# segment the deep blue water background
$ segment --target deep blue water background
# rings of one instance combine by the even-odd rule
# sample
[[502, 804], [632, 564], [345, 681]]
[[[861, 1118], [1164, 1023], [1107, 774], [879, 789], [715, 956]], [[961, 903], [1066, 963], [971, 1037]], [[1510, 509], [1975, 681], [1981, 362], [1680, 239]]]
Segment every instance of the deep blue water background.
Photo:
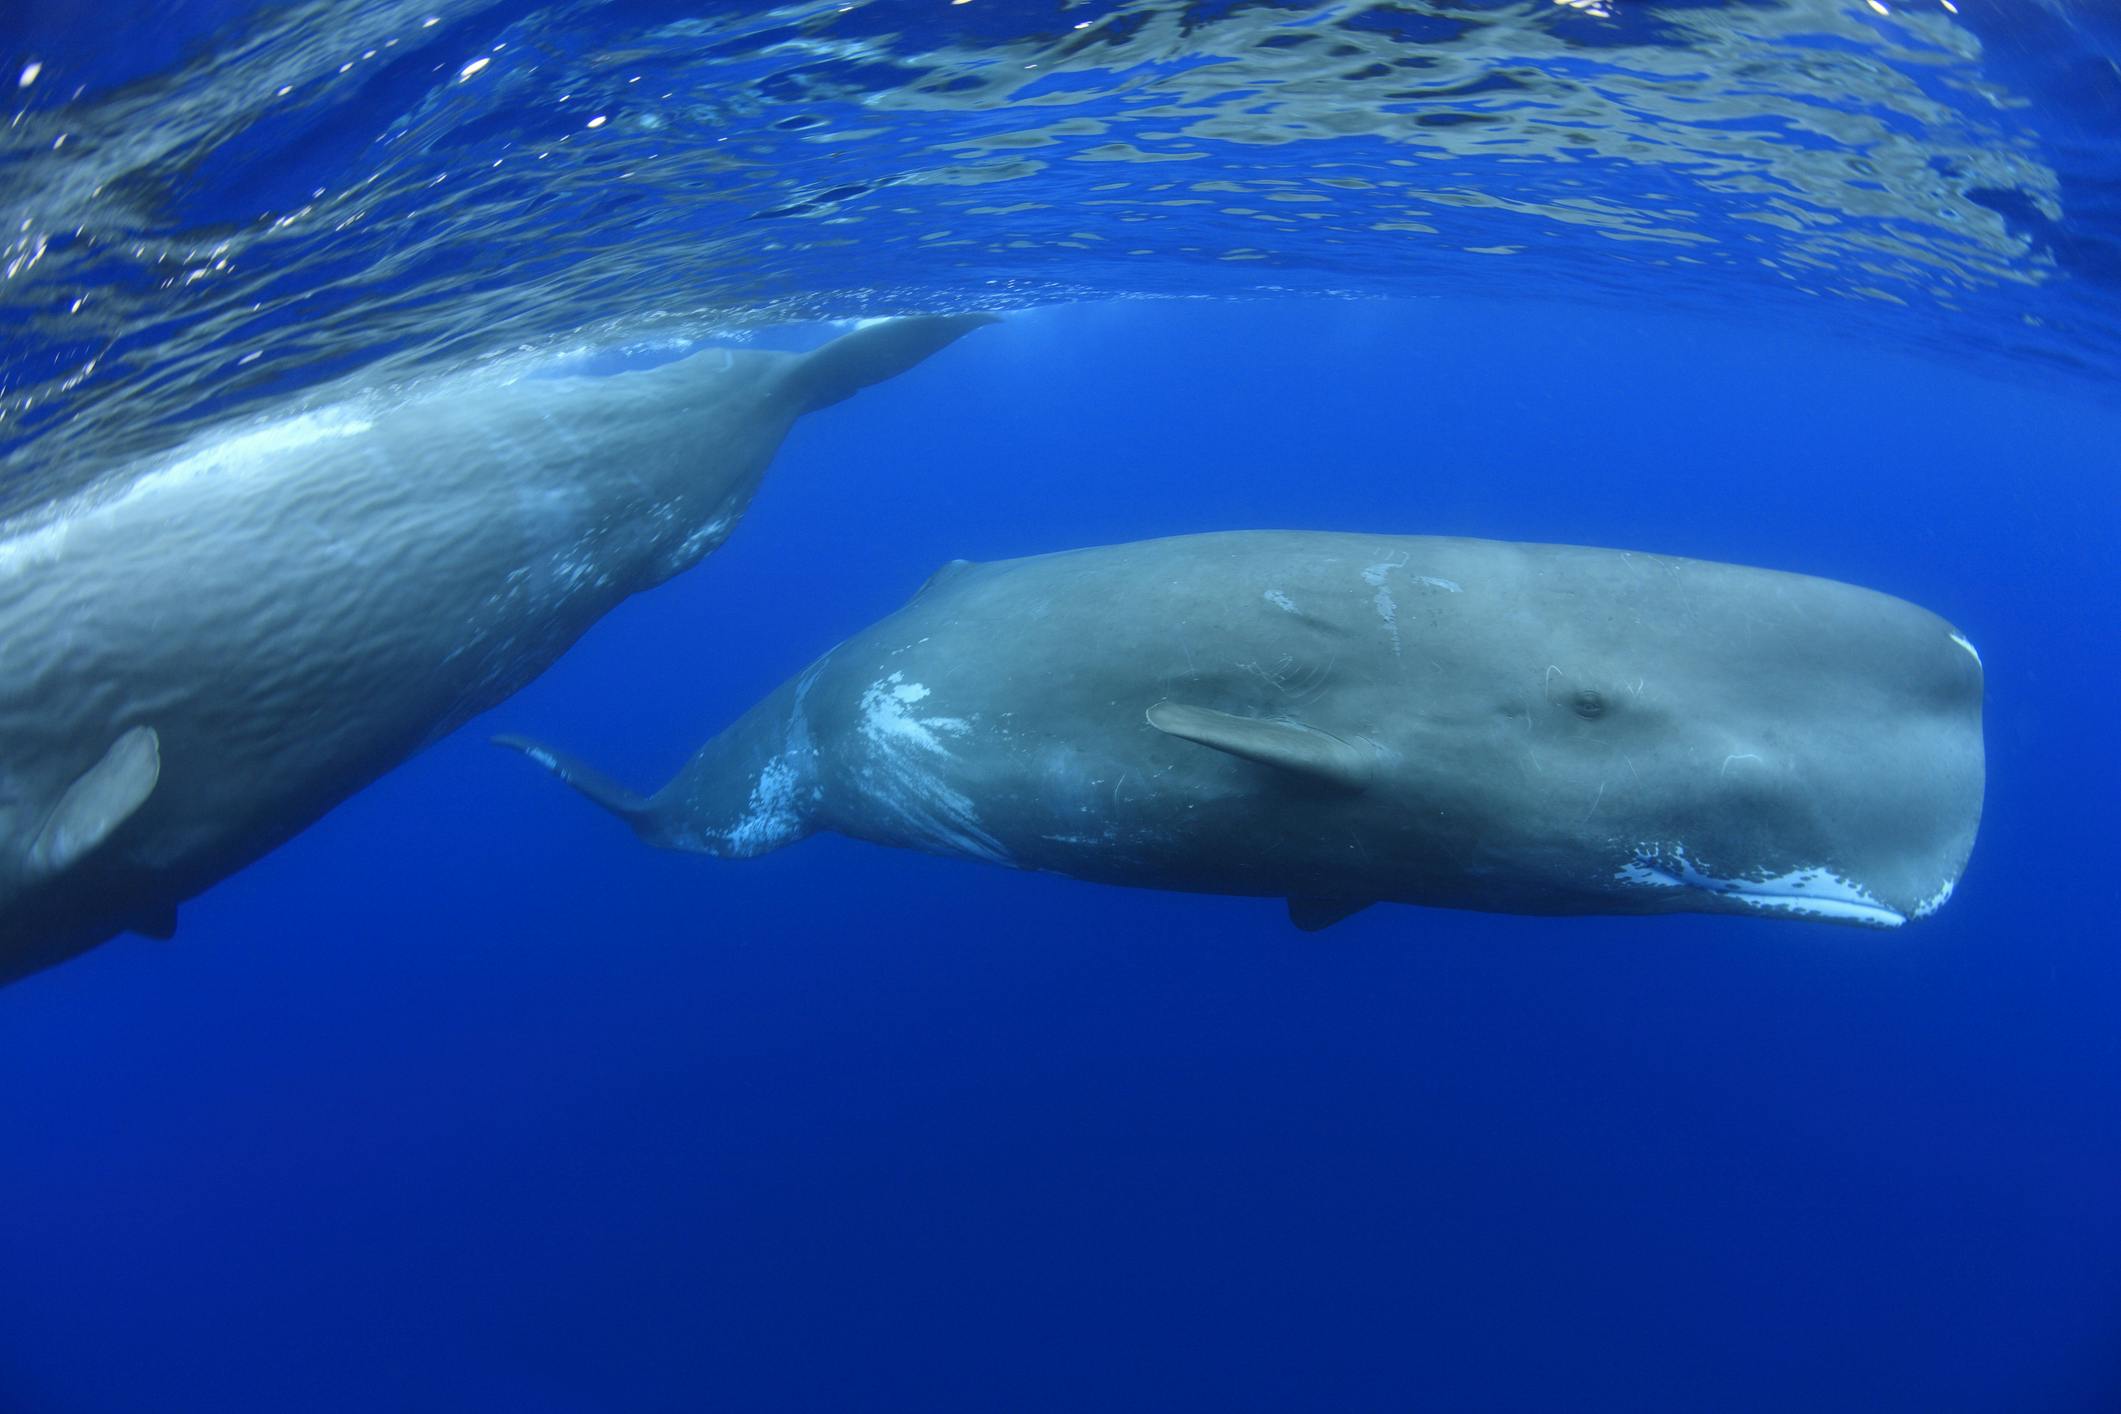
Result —
[[[85, 5], [66, 0], [0, 17], [0, 516], [100, 484], [202, 425], [516, 349], [650, 342], [785, 319], [975, 306], [1010, 312], [923, 367], [799, 424], [732, 541], [696, 570], [623, 606], [532, 687], [185, 908], [175, 941], [121, 940], [0, 993], [0, 1414], [998, 1410], [1870, 1411], [2107, 1414], [2121, 1409], [2121, 886], [2116, 452], [2121, 422], [2121, 31], [2105, 5], [1807, 0], [1554, 7], [1531, 0], [678, 4], [479, 0]], [[754, 862], [659, 854], [484, 737], [503, 730], [551, 739], [646, 787], [811, 658], [901, 604], [939, 563], [1229, 528], [1321, 528], [1608, 544], [1827, 575], [1902, 595], [1953, 620], [1985, 656], [1989, 784], [1981, 838], [1957, 894], [1936, 918], [1890, 935], [1761, 918], [1527, 919], [1381, 907], [1305, 936], [1269, 901], [1126, 892], [818, 837]]]
[[[2113, 836], [2113, 412], [1830, 340], [1773, 342], [1675, 318], [1410, 302], [1102, 305], [1028, 313], [797, 429], [742, 531], [702, 568], [624, 607], [537, 685], [190, 907], [174, 943], [119, 942], [0, 995], [0, 1408], [45, 1411], [898, 1409], [2111, 1410], [2121, 1392], [2121, 1055]], [[1458, 533], [1638, 546], [1842, 576], [1911, 597], [1961, 624], [1987, 658], [1990, 793], [1981, 841], [1958, 895], [1935, 920], [1891, 935], [1755, 919], [1532, 920], [1380, 907], [1316, 937], [1293, 933], [1271, 902], [1130, 893], [820, 838], [750, 863], [658, 854], [482, 738], [486, 727], [546, 735], [646, 785], [807, 659], [908, 596], [937, 563], [1197, 529], [1264, 525]]]

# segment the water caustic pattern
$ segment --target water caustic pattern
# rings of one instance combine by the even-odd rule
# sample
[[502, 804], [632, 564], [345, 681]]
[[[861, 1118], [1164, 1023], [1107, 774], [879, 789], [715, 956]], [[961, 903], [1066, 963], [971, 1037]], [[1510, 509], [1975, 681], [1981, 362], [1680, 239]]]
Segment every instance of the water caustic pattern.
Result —
[[[1728, 5], [1539, 0], [1504, 3], [806, 3], [701, 16], [660, 4], [539, 6], [379, 2], [290, 6], [209, 34], [155, 73], [85, 73], [58, 57], [25, 62], [0, 157], [8, 216], [0, 289], [13, 326], [0, 379], [1, 510], [80, 484], [124, 452], [169, 441], [191, 419], [365, 366], [376, 376], [557, 337], [742, 325], [791, 316], [1019, 303], [1070, 294], [1510, 292], [1766, 304], [1830, 299], [1911, 339], [2013, 348], [2039, 329], [2055, 262], [2027, 228], [2064, 219], [2058, 179], [2027, 116], [1949, 0], [1786, 0]], [[2099, 340], [2046, 330], [2046, 358], [2086, 364]]]

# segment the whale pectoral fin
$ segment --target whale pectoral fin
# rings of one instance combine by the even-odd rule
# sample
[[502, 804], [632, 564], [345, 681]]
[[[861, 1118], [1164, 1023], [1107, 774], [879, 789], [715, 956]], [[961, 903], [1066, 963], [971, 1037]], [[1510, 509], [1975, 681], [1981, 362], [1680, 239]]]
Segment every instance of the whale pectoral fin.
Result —
[[1286, 900], [1290, 922], [1305, 933], [1321, 931], [1371, 906], [1376, 900], [1327, 899], [1291, 896]]
[[33, 869], [47, 875], [62, 873], [99, 847], [149, 798], [160, 776], [159, 738], [151, 727], [136, 726], [121, 734], [96, 764], [71, 784], [29, 847], [29, 861]]
[[1248, 760], [1258, 762], [1338, 790], [1359, 792], [1368, 786], [1373, 765], [1366, 751], [1340, 738], [1299, 722], [1242, 717], [1209, 709], [1164, 702], [1147, 709], [1147, 722], [1161, 732]]

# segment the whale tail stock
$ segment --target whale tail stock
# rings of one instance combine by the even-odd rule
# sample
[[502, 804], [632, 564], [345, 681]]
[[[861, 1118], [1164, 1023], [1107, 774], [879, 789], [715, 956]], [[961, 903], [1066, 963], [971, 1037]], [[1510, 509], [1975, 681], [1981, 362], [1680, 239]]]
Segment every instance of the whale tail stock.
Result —
[[755, 857], [807, 836], [816, 827], [812, 814], [821, 796], [807, 734], [801, 730], [796, 683], [790, 683], [698, 750], [674, 778], [652, 797], [643, 797], [590, 765], [517, 734], [493, 737], [495, 744], [518, 750], [596, 804], [625, 821], [645, 843], [661, 848], [733, 858]]
[[999, 321], [993, 314], [971, 313], [964, 314], [897, 317], [870, 322], [802, 357], [793, 365], [784, 388], [803, 412], [814, 411], [841, 402], [865, 388], [905, 372], [976, 328]]
[[658, 843], [652, 802], [578, 759], [553, 749], [531, 738], [513, 734], [491, 737], [492, 743], [518, 751], [593, 802], [623, 820], [650, 843]]

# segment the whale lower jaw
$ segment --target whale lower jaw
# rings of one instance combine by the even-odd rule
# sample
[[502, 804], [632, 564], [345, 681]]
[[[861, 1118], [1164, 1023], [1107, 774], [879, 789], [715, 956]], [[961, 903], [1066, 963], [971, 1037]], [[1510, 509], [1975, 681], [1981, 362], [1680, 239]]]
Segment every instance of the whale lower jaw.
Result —
[[[1679, 846], [1638, 848], [1635, 858], [1621, 868], [1614, 877], [1626, 883], [1660, 889], [1689, 889], [1711, 894], [1757, 910], [1881, 928], [1899, 928], [1908, 921], [1908, 916], [1882, 903], [1860, 885], [1817, 866], [1759, 879], [1718, 878], [1699, 868]], [[1916, 910], [1915, 917], [1927, 916], [1951, 893], [1948, 882], [1937, 897]]]

